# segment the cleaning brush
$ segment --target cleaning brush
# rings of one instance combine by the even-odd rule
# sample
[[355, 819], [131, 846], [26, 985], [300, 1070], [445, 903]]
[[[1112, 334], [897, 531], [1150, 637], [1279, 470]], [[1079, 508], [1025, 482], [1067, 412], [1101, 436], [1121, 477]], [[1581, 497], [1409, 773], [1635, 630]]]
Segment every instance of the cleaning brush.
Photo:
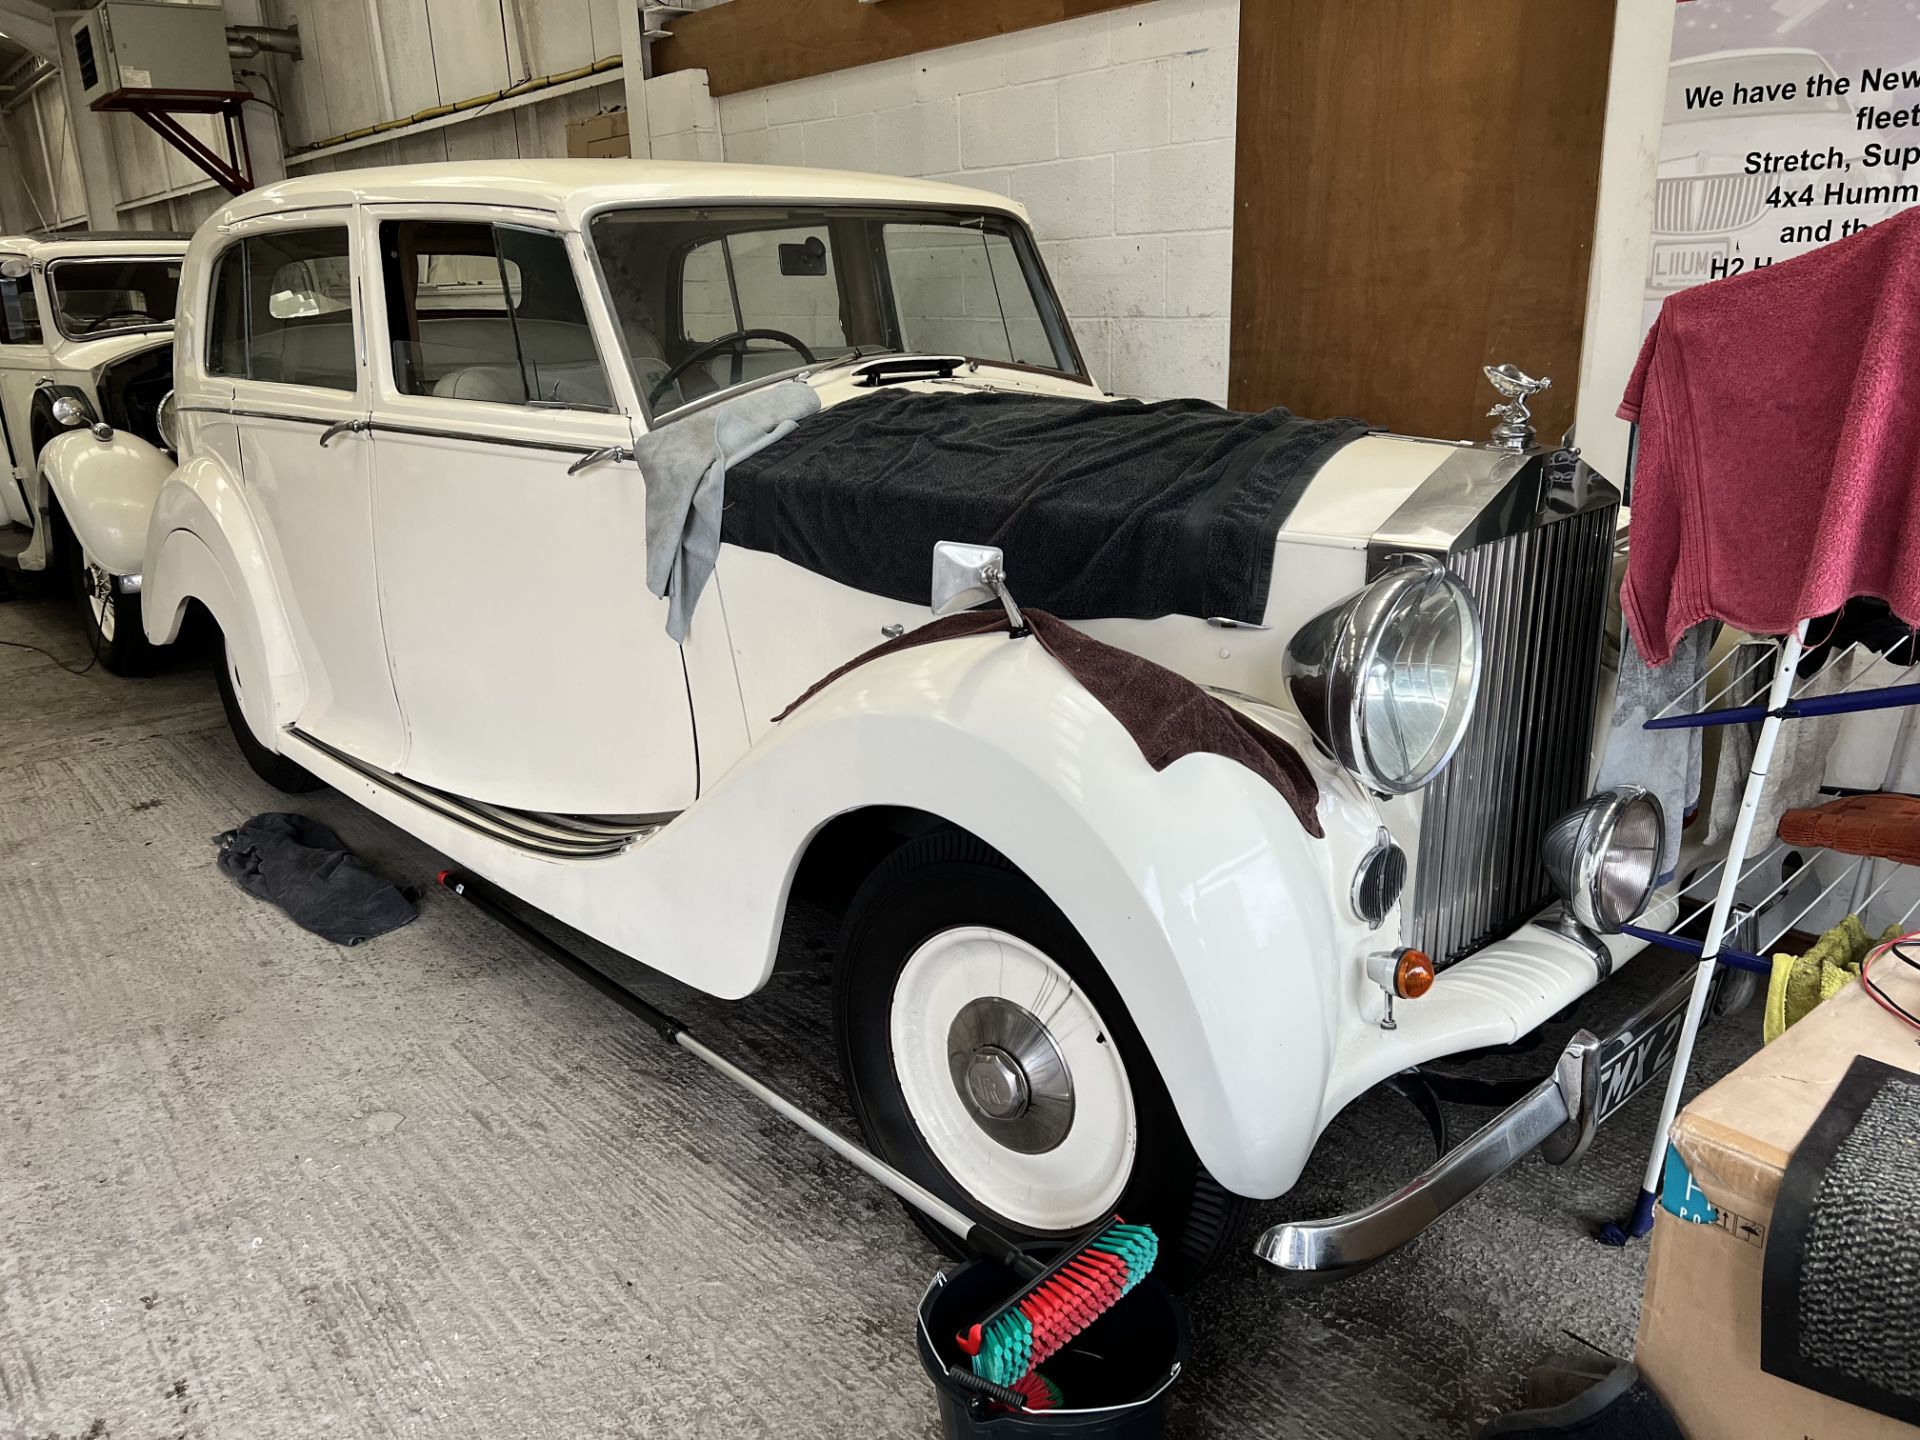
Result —
[[997, 1385], [1014, 1388], [1139, 1283], [1158, 1259], [1158, 1241], [1150, 1227], [1127, 1224], [1115, 1217], [1096, 1226], [1090, 1237], [1072, 1247], [993, 1311], [955, 1338], [961, 1350], [971, 1358], [974, 1374]]

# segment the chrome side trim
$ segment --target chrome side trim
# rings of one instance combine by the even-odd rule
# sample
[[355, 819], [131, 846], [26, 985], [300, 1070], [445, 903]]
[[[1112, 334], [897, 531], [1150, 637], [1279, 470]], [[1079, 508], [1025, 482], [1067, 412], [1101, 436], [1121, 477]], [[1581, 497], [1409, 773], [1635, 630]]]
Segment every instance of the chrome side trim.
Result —
[[[483, 434], [440, 428], [407, 425], [377, 419], [370, 421], [367, 428], [375, 433], [383, 432], [430, 438], [448, 439], [480, 444], [491, 444], [523, 449], [570, 454], [581, 456], [593, 454], [599, 447], [571, 443], [540, 441]], [[536, 411], [532, 413], [555, 413]]]
[[578, 817], [510, 809], [455, 796], [370, 765], [292, 726], [288, 733], [365, 778], [486, 837], [529, 852], [555, 858], [578, 859], [607, 858], [624, 852], [630, 845], [653, 834], [673, 819], [678, 812], [633, 816], [596, 816]]
[[364, 416], [339, 418], [212, 406], [180, 406], [180, 412], [214, 414], [239, 418], [279, 421], [317, 426], [329, 429], [336, 427], [352, 427], [358, 432], [385, 432], [430, 438], [439, 438], [585, 456], [595, 452], [596, 447], [572, 443], [539, 441], [436, 428], [404, 425], [382, 420], [369, 420]]

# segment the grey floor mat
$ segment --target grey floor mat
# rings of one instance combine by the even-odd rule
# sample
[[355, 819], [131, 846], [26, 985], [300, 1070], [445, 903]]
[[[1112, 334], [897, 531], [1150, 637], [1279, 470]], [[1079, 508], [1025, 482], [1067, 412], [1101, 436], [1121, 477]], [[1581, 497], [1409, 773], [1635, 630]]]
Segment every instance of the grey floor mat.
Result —
[[1763, 1274], [1762, 1365], [1767, 1372], [1854, 1404], [1913, 1423], [1920, 1423], [1920, 1350], [1912, 1342], [1920, 1326], [1920, 1076], [1862, 1056], [1856, 1059], [1794, 1154], [1782, 1182], [1767, 1243]]

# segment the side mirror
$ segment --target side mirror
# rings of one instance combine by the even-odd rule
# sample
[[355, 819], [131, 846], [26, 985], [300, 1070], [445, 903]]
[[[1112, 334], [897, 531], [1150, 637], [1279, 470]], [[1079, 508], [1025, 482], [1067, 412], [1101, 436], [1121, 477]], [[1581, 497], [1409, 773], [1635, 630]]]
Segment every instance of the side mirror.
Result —
[[1005, 583], [1003, 552], [997, 547], [973, 545], [960, 542], [938, 542], [934, 548], [932, 566], [931, 609], [937, 617], [996, 600], [1004, 606], [1013, 635], [1029, 634], [1025, 620], [1010, 594]]
[[89, 428], [96, 438], [104, 441], [113, 438], [114, 431], [103, 422], [98, 421], [84, 402], [70, 395], [62, 395], [55, 399], [50, 407], [52, 417], [65, 428]]
[[16, 280], [24, 278], [30, 274], [30, 262], [22, 256], [7, 256], [0, 259], [0, 279]]

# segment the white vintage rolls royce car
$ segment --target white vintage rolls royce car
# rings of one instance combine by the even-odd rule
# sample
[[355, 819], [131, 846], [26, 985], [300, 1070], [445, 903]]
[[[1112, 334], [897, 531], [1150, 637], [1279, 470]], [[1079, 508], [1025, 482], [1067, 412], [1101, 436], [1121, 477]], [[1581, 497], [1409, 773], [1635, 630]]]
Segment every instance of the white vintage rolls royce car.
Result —
[[158, 442], [157, 405], [172, 387], [171, 331], [187, 236], [152, 232], [0, 237], [0, 520], [0, 569], [19, 574], [53, 571], [74, 588], [94, 647], [107, 668], [132, 674], [150, 657], [138, 615], [138, 595], [109, 586], [104, 569], [67, 541], [59, 501], [46, 490], [37, 461], [47, 442], [67, 429], [89, 425], [129, 431], [151, 444]]
[[[195, 234], [183, 272], [171, 458], [135, 434], [63, 436], [48, 463], [87, 549], [142, 593], [147, 636], [163, 646], [201, 609], [225, 637], [220, 686], [236, 740], [257, 773], [289, 791], [329, 783], [516, 897], [679, 980], [731, 999], [767, 983], [794, 885], [827, 875], [850, 896], [835, 989], [838, 1055], [869, 1145], [947, 1199], [1025, 1235], [1059, 1236], [1115, 1210], [1159, 1228], [1178, 1269], [1201, 1270], [1229, 1247], [1254, 1202], [1287, 1193], [1328, 1121], [1363, 1090], [1437, 1058], [1520, 1040], [1591, 990], [1636, 949], [1617, 929], [1651, 904], [1659, 811], [1631, 790], [1589, 796], [1596, 695], [1618, 496], [1570, 453], [1531, 446], [1519, 375], [1498, 444], [1440, 443], [1181, 402], [1111, 401], [1089, 377], [1019, 206], [996, 194], [881, 176], [760, 167], [599, 161], [436, 165], [300, 178], [237, 197]], [[1287, 1274], [1313, 1280], [1371, 1264], [1525, 1153], [1565, 1160], [1664, 1059], [1659, 1019], [1685, 998], [1685, 976], [1661, 1009], [1604, 1041], [1582, 1032], [1538, 1084], [1415, 1181], [1360, 1213], [1270, 1228], [1257, 1251]], [[712, 577], [698, 594], [648, 594], [650, 508], [668, 489], [665, 449], [724, 450], [722, 416], [773, 396], [801, 415], [732, 455]], [[1146, 658], [1188, 715], [1242, 726], [1293, 767], [1291, 796], [1210, 741], [1150, 763], [1148, 742], [1054, 655], [1077, 634], [1098, 663]], [[1001, 480], [1071, 424], [1115, 445], [1112, 473]], [[917, 645], [934, 567], [1011, 622]], [[1150, 469], [1178, 451], [1204, 483], [1169, 508]], [[1074, 624], [1043, 645], [1019, 618], [1044, 602]], [[693, 606], [683, 642], [666, 631], [673, 605]], [[1230, 551], [1246, 573], [1209, 600]]]

